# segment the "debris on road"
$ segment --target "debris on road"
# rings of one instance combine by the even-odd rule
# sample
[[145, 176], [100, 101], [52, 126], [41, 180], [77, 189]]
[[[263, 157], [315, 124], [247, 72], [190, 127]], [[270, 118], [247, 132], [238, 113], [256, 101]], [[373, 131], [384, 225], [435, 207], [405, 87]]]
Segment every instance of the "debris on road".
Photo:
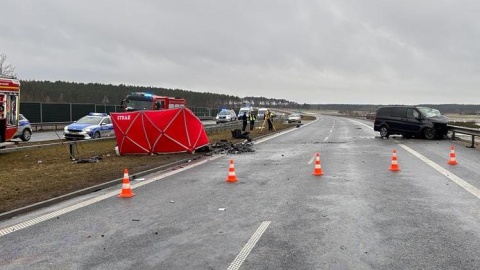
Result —
[[226, 154], [239, 154], [248, 152], [252, 152], [256, 151], [252, 149], [253, 143], [249, 142], [243, 142], [234, 144], [230, 142], [225, 140], [221, 140], [220, 142], [215, 142], [217, 143], [212, 144], [212, 148], [217, 152], [223, 153]]
[[102, 161], [102, 158], [98, 156], [94, 156], [89, 159], [81, 159], [73, 160], [73, 163], [98, 163], [101, 159]]

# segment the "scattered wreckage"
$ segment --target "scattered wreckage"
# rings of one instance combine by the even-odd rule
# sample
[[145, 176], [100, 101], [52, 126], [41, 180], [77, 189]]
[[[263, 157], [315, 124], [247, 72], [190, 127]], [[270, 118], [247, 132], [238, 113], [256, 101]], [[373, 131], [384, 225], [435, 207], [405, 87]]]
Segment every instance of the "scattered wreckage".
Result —
[[231, 131], [232, 139], [245, 139], [243, 142], [235, 143], [226, 140], [222, 140], [214, 143], [210, 145], [211, 150], [215, 153], [224, 154], [238, 154], [256, 151], [252, 149], [253, 145], [249, 136], [249, 132], [243, 132], [239, 129], [235, 129]]
[[249, 141], [247, 142], [235, 143], [235, 144], [226, 140], [222, 140], [220, 141], [215, 143], [211, 145], [212, 150], [217, 153], [224, 154], [237, 154], [249, 152], [253, 152], [256, 151], [252, 149], [253, 143]]

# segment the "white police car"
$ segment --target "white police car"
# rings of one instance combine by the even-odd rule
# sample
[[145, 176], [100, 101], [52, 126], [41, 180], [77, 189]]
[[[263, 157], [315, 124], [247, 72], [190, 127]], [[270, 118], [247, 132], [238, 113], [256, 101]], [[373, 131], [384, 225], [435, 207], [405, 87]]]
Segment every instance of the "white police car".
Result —
[[68, 140], [89, 139], [95, 139], [103, 137], [114, 136], [114, 131], [110, 116], [105, 113], [90, 113], [90, 114], [81, 118], [73, 123], [69, 125], [64, 128], [64, 138]]
[[15, 135], [14, 134], [14, 138], [19, 138], [23, 141], [29, 141], [31, 138], [32, 132], [32, 128], [30, 123], [28, 119], [24, 117], [24, 115], [23, 114], [19, 114], [19, 120], [18, 129]]

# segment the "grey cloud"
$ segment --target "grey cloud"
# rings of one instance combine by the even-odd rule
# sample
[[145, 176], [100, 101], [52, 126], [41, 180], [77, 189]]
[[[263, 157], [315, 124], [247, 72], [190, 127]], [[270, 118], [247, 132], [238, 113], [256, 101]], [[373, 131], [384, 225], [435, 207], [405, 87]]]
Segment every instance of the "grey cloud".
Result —
[[476, 19], [480, 6], [476, 1], [427, 0], [423, 1], [340, 0], [332, 1], [237, 1], [229, 0], [191, 1], [143, 0], [134, 2], [122, 0], [76, 1], [71, 0], [23, 1], [7, 0], [1, 5], [7, 10], [16, 10], [4, 14], [4, 21], [15, 22], [5, 25], [0, 36], [0, 52], [6, 53], [21, 79], [61, 80], [83, 82], [117, 83], [178, 88], [243, 96], [262, 96], [280, 98], [305, 103], [480, 103], [477, 92], [480, 51], [477, 47], [480, 36], [480, 21]]

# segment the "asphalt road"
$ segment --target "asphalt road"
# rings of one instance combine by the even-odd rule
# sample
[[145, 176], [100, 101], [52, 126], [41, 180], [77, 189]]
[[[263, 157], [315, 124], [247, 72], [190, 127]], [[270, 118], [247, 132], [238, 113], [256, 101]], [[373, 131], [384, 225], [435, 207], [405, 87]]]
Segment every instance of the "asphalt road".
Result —
[[[319, 120], [276, 136], [254, 142], [255, 153], [212, 157], [167, 172], [150, 175], [139, 181], [132, 181], [134, 198], [118, 198], [121, 187], [111, 188], [0, 223], [0, 269], [480, 269], [480, 179], [478, 169], [479, 151], [448, 140], [379, 139], [370, 122], [322, 115]], [[237, 183], [226, 183], [230, 159], [234, 161]], [[312, 176], [316, 153], [320, 153], [322, 176]], [[447, 164], [451, 145], [456, 146], [456, 158], [460, 164], [453, 166]], [[394, 148], [397, 153], [400, 172], [389, 171]]]

